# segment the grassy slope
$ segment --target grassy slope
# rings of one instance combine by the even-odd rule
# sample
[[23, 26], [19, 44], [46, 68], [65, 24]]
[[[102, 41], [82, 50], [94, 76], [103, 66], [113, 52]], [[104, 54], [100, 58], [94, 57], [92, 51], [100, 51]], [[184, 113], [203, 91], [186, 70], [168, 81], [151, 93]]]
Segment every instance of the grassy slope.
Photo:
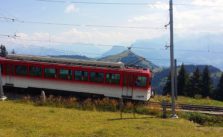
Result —
[[148, 116], [142, 115], [136, 115], [137, 119], [132, 119], [132, 114], [124, 114], [124, 117], [129, 119], [119, 120], [119, 113], [104, 112], [88, 111], [84, 111], [73, 109], [58, 108], [46, 107], [39, 107], [28, 104], [15, 103], [10, 101], [0, 102], [0, 136], [3, 137], [50, 137], [64, 136], [69, 137], [69, 136], [78, 137], [97, 137], [95, 136], [101, 137], [112, 136], [135, 137], [163, 137], [161, 136], [170, 137], [176, 136], [185, 137], [202, 137], [207, 136], [212, 137], [221, 137], [223, 132], [223, 128], [204, 127], [200, 127], [194, 123], [181, 119], [176, 120], [170, 119], [165, 120]]
[[[218, 106], [219, 106], [223, 107], [223, 101], [219, 101], [210, 99], [198, 99], [186, 97], [179, 96], [178, 98], [179, 99], [175, 101], [178, 103], [183, 104], [188, 104], [203, 105]], [[168, 101], [171, 101], [171, 98], [170, 97], [162, 96], [156, 96], [149, 101], [151, 101], [158, 102], [156, 101], [161, 102], [162, 102], [163, 98], [164, 99]]]

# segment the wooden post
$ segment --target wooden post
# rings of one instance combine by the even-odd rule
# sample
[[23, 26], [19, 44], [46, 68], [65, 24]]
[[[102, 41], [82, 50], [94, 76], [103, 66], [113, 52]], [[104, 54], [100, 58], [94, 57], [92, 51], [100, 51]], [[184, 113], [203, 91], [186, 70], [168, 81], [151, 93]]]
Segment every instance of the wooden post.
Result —
[[42, 102], [44, 104], [46, 101], [46, 96], [44, 91], [42, 89], [41, 93], [41, 97], [40, 95], [41, 100], [41, 104]]
[[137, 103], [133, 102], [133, 117], [136, 118], [136, 114], [135, 116], [136, 110], [136, 104]]
[[167, 113], [166, 110], [166, 101], [164, 99], [162, 102], [163, 113], [162, 118], [167, 118], [167, 114], [165, 113]]
[[120, 113], [120, 117], [122, 120], [123, 116], [123, 111], [124, 105], [123, 98], [120, 98], [119, 105]]

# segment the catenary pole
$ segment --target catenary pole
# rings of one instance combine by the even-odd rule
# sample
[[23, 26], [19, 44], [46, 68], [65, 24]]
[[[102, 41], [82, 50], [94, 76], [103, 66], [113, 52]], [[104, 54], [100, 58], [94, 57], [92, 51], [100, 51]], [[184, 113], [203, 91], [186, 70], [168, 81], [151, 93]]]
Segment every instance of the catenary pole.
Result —
[[174, 30], [173, 25], [173, 1], [171, 0], [169, 2], [169, 8], [170, 20], [169, 24], [170, 22], [170, 60], [171, 76], [171, 92], [172, 108], [172, 113], [171, 117], [174, 118], [178, 118], [177, 114], [176, 116], [175, 107], [175, 89], [174, 91], [175, 87], [174, 85], [175, 81], [174, 83], [175, 79], [175, 67], [174, 63], [175, 65], [174, 60], [174, 32], [173, 28]]

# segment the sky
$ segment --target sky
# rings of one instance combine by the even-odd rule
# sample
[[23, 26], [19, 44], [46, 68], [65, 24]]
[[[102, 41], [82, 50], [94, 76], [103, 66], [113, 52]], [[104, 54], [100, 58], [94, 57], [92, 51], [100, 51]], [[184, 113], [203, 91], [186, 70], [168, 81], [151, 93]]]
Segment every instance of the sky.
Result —
[[[66, 43], [62, 45], [71, 45], [77, 43], [89, 43], [97, 45], [118, 45], [129, 46], [137, 40], [164, 38], [164, 43], [168, 44], [169, 28], [164, 27], [169, 21], [169, 15], [168, 0], [91, 0], [87, 0], [84, 2], [127, 3], [145, 3], [142, 5], [138, 4], [132, 5], [100, 4], [89, 4], [71, 3], [76, 1], [74, 0], [62, 0], [59, 2], [53, 2], [37, 0], [0, 0], [0, 42], [5, 45], [10, 45], [15, 44], [29, 46], [37, 45], [54, 47], [56, 44]], [[176, 41], [182, 38], [189, 38], [214, 35], [221, 36], [223, 33], [223, 0], [173, 0], [174, 4], [174, 32]], [[188, 45], [184, 47], [179, 47], [182, 49], [200, 49], [204, 47], [195, 47]], [[18, 37], [12, 38], [8, 38], [2, 35], [15, 35]], [[101, 46], [100, 48], [107, 50], [106, 46]], [[97, 27], [97, 25], [102, 26], [108, 26], [106, 27]], [[9, 19], [15, 19], [14, 23]], [[44, 22], [52, 24], [40, 24]], [[115, 27], [107, 27], [109, 26], [117, 26]], [[69, 49], [69, 46], [65, 48]]]

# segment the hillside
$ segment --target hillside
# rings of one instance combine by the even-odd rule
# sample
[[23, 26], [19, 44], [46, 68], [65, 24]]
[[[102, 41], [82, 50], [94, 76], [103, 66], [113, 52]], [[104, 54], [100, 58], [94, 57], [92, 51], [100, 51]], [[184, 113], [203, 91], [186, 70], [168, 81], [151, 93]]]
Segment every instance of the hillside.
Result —
[[[164, 69], [154, 74], [154, 76], [152, 80], [152, 84], [155, 91], [157, 91], [158, 94], [161, 94], [165, 83], [169, 73], [169, 68], [165, 68], [167, 69]], [[213, 85], [216, 86], [220, 78], [221, 74], [221, 70], [213, 66], [209, 66], [209, 70], [211, 74], [212, 82], [213, 80]], [[202, 72], [206, 65], [185, 65], [185, 70], [186, 68], [187, 73], [192, 74], [195, 70], [198, 67], [200, 71], [201, 72]], [[178, 72], [180, 68], [180, 67], [179, 65], [178, 68]]]
[[120, 119], [120, 113], [110, 112], [84, 111], [75, 109], [58, 108], [50, 107], [41, 107], [29, 104], [21, 103], [17, 103], [10, 101], [0, 102], [0, 110], [1, 108], [0, 117], [0, 136], [3, 137], [71, 137], [137, 137], [135, 136], [144, 137], [159, 137], [163, 136], [168, 137], [178, 137], [182, 136], [187, 137], [221, 137], [223, 129], [215, 127], [206, 127], [200, 126], [192, 122], [182, 119], [175, 120], [173, 119], [162, 119], [153, 117], [149, 115], [136, 115], [136, 118], [133, 118], [133, 115], [125, 113], [123, 115], [124, 119]]
[[149, 61], [142, 57], [138, 55], [137, 55], [130, 50], [126, 50], [122, 52], [121, 53], [105, 57], [98, 59], [99, 61], [103, 61], [118, 62], [122, 62], [126, 65], [131, 66], [138, 66], [144, 68], [149, 68], [153, 71], [157, 71], [159, 68], [158, 66], [154, 64], [150, 61]]

